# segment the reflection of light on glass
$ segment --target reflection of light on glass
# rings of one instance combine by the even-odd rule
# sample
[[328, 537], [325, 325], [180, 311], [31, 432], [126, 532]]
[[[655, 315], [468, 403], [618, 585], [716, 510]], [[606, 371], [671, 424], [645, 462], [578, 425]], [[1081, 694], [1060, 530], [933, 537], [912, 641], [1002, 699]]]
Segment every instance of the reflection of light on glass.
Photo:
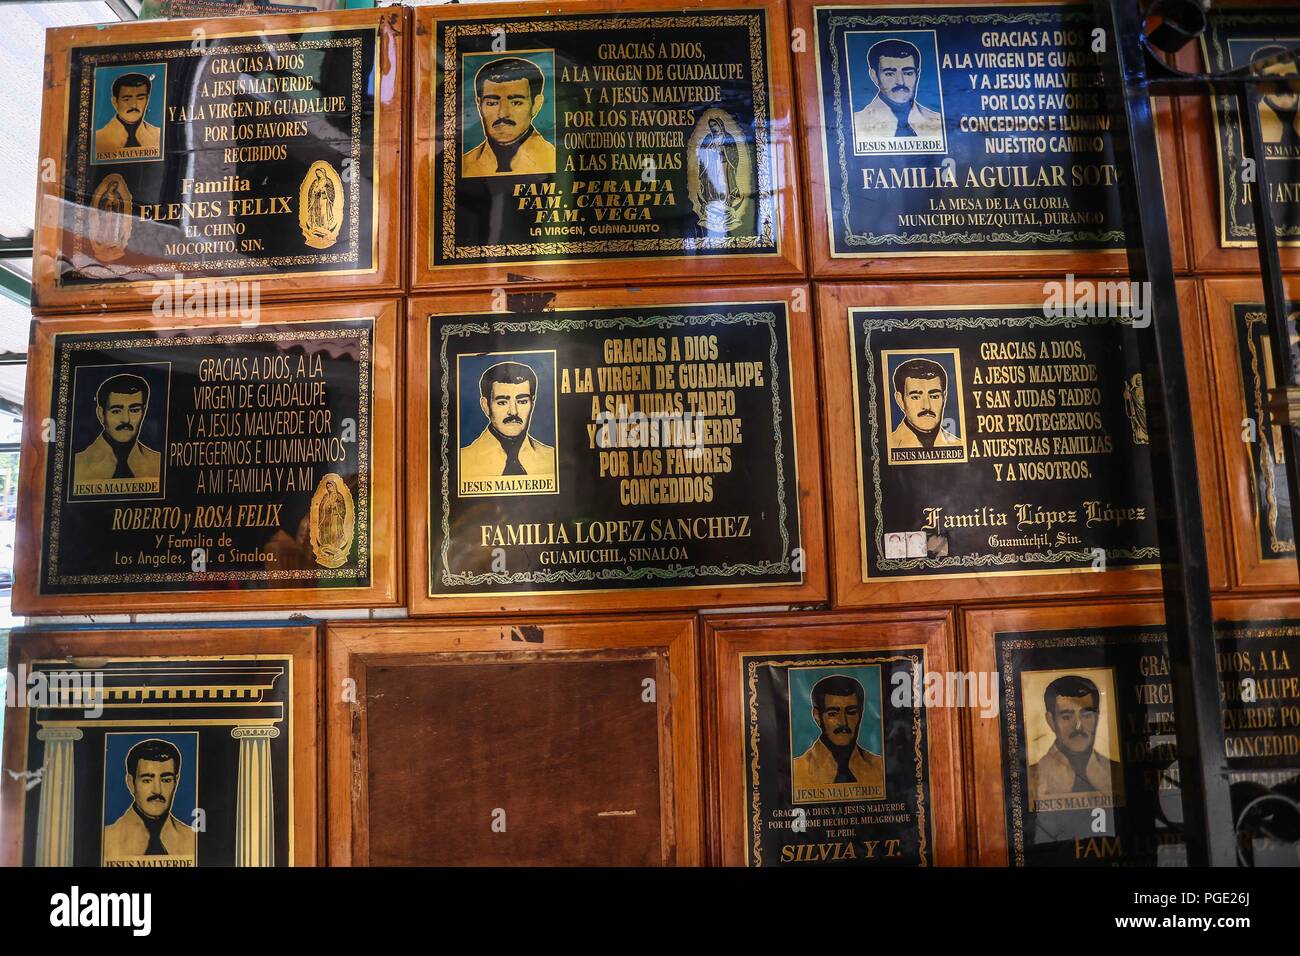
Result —
[[117, 22], [119, 18], [106, 2], [37, 3], [4, 4], [4, 30], [0, 34], [0, 75], [5, 77], [6, 95], [0, 98], [0, 167], [5, 170], [6, 188], [0, 192], [0, 235], [10, 239], [26, 237], [32, 234], [38, 176], [38, 147], [44, 64], [40, 52], [45, 48], [45, 28], [93, 23]]

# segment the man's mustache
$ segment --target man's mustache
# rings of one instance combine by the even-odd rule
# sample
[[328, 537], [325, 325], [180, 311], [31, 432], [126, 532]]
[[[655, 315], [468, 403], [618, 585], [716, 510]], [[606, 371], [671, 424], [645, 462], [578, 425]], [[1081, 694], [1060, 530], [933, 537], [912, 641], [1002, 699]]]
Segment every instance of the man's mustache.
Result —
[[509, 424], [510, 423], [515, 423], [522, 424], [523, 422], [522, 417], [512, 414], [507, 416], [503, 419], [503, 423]]
[[928, 409], [918, 412], [917, 416], [918, 418], [927, 417], [933, 418], [937, 417], [936, 413]]
[[835, 728], [832, 730], [832, 734], [837, 735], [850, 733], [850, 729], [847, 725], [843, 725]]
[[128, 423], [124, 423], [114, 427], [114, 431], [124, 431], [131, 432], [135, 430], [135, 426]]
[[496, 120], [492, 124], [493, 128], [500, 126], [510, 126], [512, 127], [517, 126], [516, 122], [511, 119], [502, 117]]
[[166, 799], [163, 795], [159, 794], [154, 794], [146, 797], [146, 802], [155, 802], [166, 803]]
[[890, 92], [909, 92], [909, 87], [900, 84], [895, 86]]

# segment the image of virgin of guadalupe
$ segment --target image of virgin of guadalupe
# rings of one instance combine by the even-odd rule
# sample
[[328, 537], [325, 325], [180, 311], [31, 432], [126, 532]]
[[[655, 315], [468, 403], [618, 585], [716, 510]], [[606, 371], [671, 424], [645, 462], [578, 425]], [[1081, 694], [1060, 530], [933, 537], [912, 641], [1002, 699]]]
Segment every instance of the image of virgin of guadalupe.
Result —
[[329, 473], [322, 478], [311, 500], [308, 535], [317, 565], [329, 568], [341, 567], [347, 561], [352, 545], [354, 532], [353, 525], [355, 513], [351, 495], [342, 477], [335, 473]]
[[91, 213], [89, 219], [89, 237], [96, 256], [103, 262], [111, 262], [121, 258], [125, 254], [131, 233], [133, 207], [131, 194], [122, 176], [115, 173], [106, 177], [95, 190], [91, 200]]
[[725, 129], [719, 119], [713, 117], [708, 120], [709, 131], [700, 144], [698, 156], [701, 197], [705, 204], [722, 203], [729, 206], [737, 204], [740, 200], [737, 184], [737, 169], [739, 161], [739, 153], [735, 140]]
[[725, 112], [711, 108], [699, 121], [705, 128], [698, 126], [693, 138], [693, 185], [692, 203], [703, 225], [711, 232], [731, 232], [741, 224], [746, 200], [748, 158], [744, 144], [729, 127]]
[[316, 167], [315, 178], [308, 189], [308, 225], [314, 231], [327, 232], [332, 231], [333, 215], [336, 194], [333, 183], [326, 177], [323, 168]]

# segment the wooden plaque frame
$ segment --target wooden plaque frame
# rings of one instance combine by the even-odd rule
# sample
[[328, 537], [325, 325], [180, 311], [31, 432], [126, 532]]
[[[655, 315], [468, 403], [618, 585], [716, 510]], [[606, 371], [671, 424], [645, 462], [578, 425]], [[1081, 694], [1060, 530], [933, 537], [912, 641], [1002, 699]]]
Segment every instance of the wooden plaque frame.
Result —
[[453, 615], [523, 610], [560, 612], [602, 610], [617, 600], [620, 610], [663, 610], [680, 608], [818, 602], [827, 598], [820, 453], [809, 293], [806, 286], [709, 287], [628, 287], [621, 289], [564, 290], [537, 296], [522, 294], [520, 311], [563, 311], [567, 309], [777, 301], [785, 301], [789, 323], [794, 427], [799, 494], [801, 540], [807, 560], [802, 584], [679, 587], [532, 593], [434, 596], [429, 593], [430, 492], [428, 322], [429, 314], [489, 313], [500, 297], [490, 291], [413, 298], [408, 301], [407, 362], [407, 542], [409, 606], [413, 615]]
[[[1063, 275], [1067, 273], [1128, 273], [1126, 250], [1069, 252], [1025, 250], [1019, 251], [906, 252], [847, 255], [833, 253], [830, 235], [825, 147], [825, 127], [820, 90], [819, 47], [815, 34], [814, 11], [817, 7], [858, 8], [890, 7], [933, 11], [949, 7], [970, 8], [967, 0], [931, 0], [925, 3], [907, 4], [892, 0], [862, 0], [836, 3], [829, 0], [791, 0], [793, 27], [803, 31], [808, 49], [794, 57], [802, 120], [806, 219], [811, 275], [819, 279], [903, 277]], [[1176, 272], [1189, 268], [1179, 175], [1167, 175], [1164, 181], [1170, 240]], [[1178, 167], [1177, 143], [1173, 131], [1179, 124], [1178, 105], [1165, 98], [1153, 99], [1163, 169], [1175, 174]], [[980, 6], [1057, 5], [1036, 0], [997, 0]]]
[[[1255, 587], [1294, 588], [1300, 581], [1294, 554], [1275, 560], [1265, 560], [1259, 548], [1254, 473], [1248, 446], [1243, 440], [1244, 422], [1248, 415], [1245, 399], [1234, 306], [1243, 303], [1264, 303], [1262, 282], [1253, 278], [1215, 278], [1202, 280], [1208, 319], [1208, 341], [1214, 376], [1215, 417], [1222, 451], [1221, 466], [1224, 476], [1228, 547], [1234, 588], [1246, 589]], [[1286, 296], [1291, 300], [1300, 300], [1300, 275], [1285, 279]], [[1257, 435], [1271, 427], [1267, 421], [1256, 422]]]
[[[795, 278], [804, 275], [804, 253], [801, 224], [795, 118], [785, 5], [771, 0], [731, 0], [719, 5], [697, 0], [635, 0], [631, 4], [604, 0], [567, 0], [545, 3], [535, 0], [510, 2], [474, 3], [420, 7], [415, 10], [414, 29], [411, 164], [411, 193], [414, 204], [414, 237], [410, 247], [412, 288], [418, 291], [490, 287], [616, 284], [637, 277], [657, 282], [703, 282], [726, 279]], [[626, 259], [581, 259], [569, 261], [515, 261], [497, 264], [433, 265], [431, 251], [434, 240], [431, 200], [433, 184], [435, 114], [433, 69], [436, 26], [439, 21], [523, 16], [542, 17], [584, 13], [624, 15], [641, 12], [719, 12], [725, 9], [757, 9], [767, 10], [768, 87], [771, 104], [773, 194], [778, 216], [776, 254], [750, 255], [649, 256]]]
[[[1212, 274], [1238, 272], [1259, 274], [1260, 263], [1256, 242], [1248, 240], [1239, 245], [1229, 246], [1221, 244], [1223, 225], [1220, 213], [1221, 165], [1216, 123], [1216, 108], [1209, 96], [1196, 95], [1180, 98], [1181, 120], [1179, 126], [1180, 156], [1192, 260], [1191, 268], [1198, 273]], [[1172, 61], [1175, 67], [1186, 72], [1201, 72], [1206, 66], [1199, 38], [1178, 52]], [[1300, 270], [1300, 239], [1279, 243], [1279, 260], [1284, 271]], [[1272, 3], [1252, 3], [1245, 0], [1219, 0], [1214, 8], [1224, 12], [1280, 7], [1282, 0]]]
[[[325, 848], [323, 708], [319, 705], [323, 663], [316, 624], [280, 624], [189, 626], [65, 628], [22, 628], [12, 632], [9, 653], [10, 674], [32, 661], [56, 658], [180, 658], [290, 655], [294, 656], [290, 761], [293, 785], [292, 866], [321, 866]], [[26, 795], [24, 778], [7, 772], [0, 781], [0, 804], [5, 825], [0, 843], [0, 866], [22, 866]], [[7, 715], [4, 736], [4, 767], [26, 769], [29, 710], [25, 705], [24, 687], [17, 685], [18, 706]]]
[[[696, 625], [694, 616], [651, 615], [642, 617], [506, 618], [490, 621], [329, 624], [326, 639], [327, 687], [341, 688], [348, 679], [355, 681], [355, 701], [365, 702], [368, 666], [401, 666], [401, 662], [472, 662], [473, 656], [482, 654], [482, 666], [566, 656], [578, 661], [584, 652], [629, 650], [657, 659], [657, 704], [659, 715], [661, 828], [664, 863], [691, 867], [702, 863], [701, 787]], [[328, 834], [330, 866], [366, 865], [369, 858], [369, 818], [366, 789], [366, 709], [331, 692], [323, 709], [326, 727], [329, 812]]]
[[[818, 337], [822, 377], [824, 446], [826, 454], [830, 546], [834, 585], [834, 607], [846, 607], [917, 603], [925, 599], [914, 580], [863, 581], [853, 383], [846, 309], [853, 307], [953, 306], [1043, 302], [1042, 281], [970, 282], [911, 284], [818, 284]], [[1210, 381], [1203, 343], [1201, 307], [1195, 283], [1187, 279], [1178, 286], [1203, 496], [1207, 551], [1212, 589], [1227, 589], [1227, 580], [1221, 482], [1210, 414]], [[1155, 590], [1161, 588], [1159, 567], [1150, 570], [1128, 569], [1098, 573], [1048, 571], [1001, 575], [933, 575], [946, 601], [961, 602], [1014, 598], [1040, 598]]]
[[[996, 607], [963, 610], [961, 617], [961, 667], [978, 672], [998, 672], [994, 639], [997, 633], [1063, 630], [1078, 626], [1084, 620], [1088, 627], [1139, 627], [1164, 625], [1164, 605], [1158, 601], [1143, 600], [1025, 607]], [[1009, 862], [999, 713], [983, 719], [974, 711], [968, 710], [966, 732], [969, 742], [969, 774], [966, 783], [969, 798], [972, 863], [984, 866], [1006, 866]], [[1221, 597], [1214, 600], [1215, 621], [1240, 621], [1300, 617], [1300, 597], [1267, 597], [1233, 598]]]
[[61, 188], [65, 175], [70, 97], [68, 82], [72, 48], [158, 41], [193, 41], [195, 30], [210, 38], [318, 29], [323, 27], [354, 28], [377, 25], [375, 94], [373, 268], [368, 270], [288, 274], [273, 270], [257, 276], [202, 277], [184, 276], [186, 283], [200, 286], [217, 282], [258, 282], [266, 299], [321, 294], [395, 292], [402, 290], [406, 232], [404, 220], [407, 49], [411, 20], [408, 11], [395, 7], [356, 10], [176, 21], [146, 21], [110, 26], [96, 25], [49, 29], [46, 42], [44, 95], [41, 118], [40, 156], [53, 163], [53, 176], [38, 183], [35, 245], [33, 267], [33, 308], [37, 314], [126, 309], [147, 305], [156, 298], [154, 286], [172, 279], [172, 274], [136, 281], [63, 286], [57, 281], [65, 200]]
[[[69, 614], [165, 611], [228, 611], [235, 610], [394, 606], [401, 602], [402, 524], [400, 520], [400, 481], [397, 474], [402, 458], [396, 404], [401, 392], [402, 363], [399, 348], [402, 303], [399, 299], [326, 300], [307, 310], [300, 304], [275, 304], [262, 307], [257, 319], [260, 325], [375, 317], [372, 366], [371, 485], [371, 585], [358, 588], [306, 588], [50, 594], [40, 594], [39, 575], [45, 552], [43, 537], [48, 462], [42, 424], [52, 415], [54, 336], [61, 333], [136, 331], [165, 328], [205, 328], [214, 324], [135, 313], [39, 320], [34, 325], [27, 375], [20, 480], [23, 492], [15, 536], [16, 559], [12, 605], [17, 614]], [[221, 319], [221, 327], [239, 325], [238, 318]]]
[[[744, 711], [739, 663], [740, 655], [772, 651], [798, 653], [825, 651], [850, 652], [888, 648], [925, 647], [928, 672], [949, 672], [955, 667], [954, 616], [947, 606], [912, 611], [703, 617], [703, 666], [706, 773], [710, 863], [725, 866], [747, 866], [745, 828], [747, 824], [743, 795], [746, 790], [742, 715]], [[934, 841], [933, 858], [938, 865], [962, 865], [966, 862], [962, 755], [959, 720], [951, 708], [926, 708], [931, 797], [930, 832]]]

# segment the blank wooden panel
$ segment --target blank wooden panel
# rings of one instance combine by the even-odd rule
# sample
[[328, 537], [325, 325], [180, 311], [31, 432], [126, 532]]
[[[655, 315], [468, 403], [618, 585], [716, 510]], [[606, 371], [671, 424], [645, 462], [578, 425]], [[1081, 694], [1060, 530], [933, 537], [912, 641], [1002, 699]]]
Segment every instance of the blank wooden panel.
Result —
[[[656, 703], [643, 700], [643, 681], [656, 678], [656, 659], [537, 659], [521, 662], [485, 655], [468, 655], [454, 660], [372, 664], [365, 671], [369, 846], [371, 865], [656, 865], [662, 862], [659, 737]], [[493, 832], [493, 813], [505, 810], [505, 832]]]

